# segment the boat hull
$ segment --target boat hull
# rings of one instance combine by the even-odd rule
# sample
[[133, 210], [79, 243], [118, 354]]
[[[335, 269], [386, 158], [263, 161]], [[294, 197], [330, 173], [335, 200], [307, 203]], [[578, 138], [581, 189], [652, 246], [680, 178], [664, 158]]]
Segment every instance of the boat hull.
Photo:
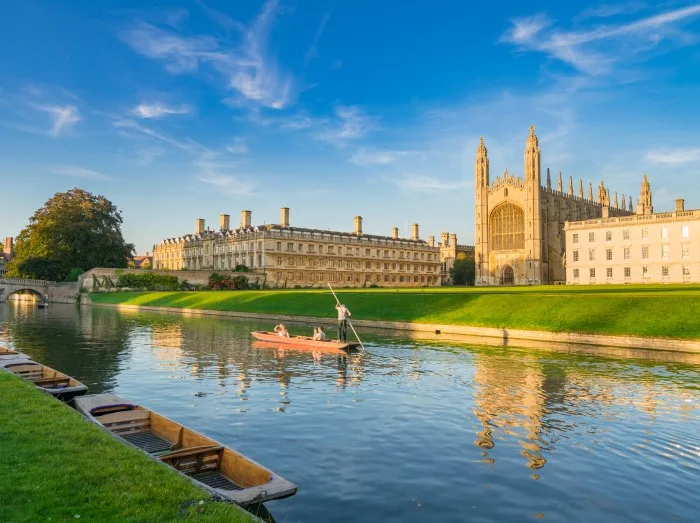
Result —
[[[142, 406], [131, 404], [118, 396], [110, 394], [85, 395], [75, 399], [75, 407], [83, 415], [121, 441], [136, 447], [154, 460], [172, 467], [199, 486], [213, 494], [243, 506], [288, 497], [296, 493], [298, 487], [251, 459], [209, 438]], [[205, 458], [197, 458], [197, 466], [203, 462], [215, 464], [205, 472], [179, 466], [195, 453], [210, 452]], [[114, 420], [121, 415], [123, 420], [131, 415], [139, 418], [133, 431], [127, 423]]]
[[261, 331], [254, 331], [250, 334], [258, 340], [279, 346], [288, 346], [300, 349], [317, 350], [327, 350], [332, 349], [337, 350], [350, 351], [357, 348], [360, 344], [343, 342], [338, 342], [330, 340], [324, 341], [315, 341], [310, 338], [301, 336], [289, 337], [283, 337], [273, 333]]
[[33, 361], [27, 358], [16, 357], [9, 359], [0, 359], [0, 370], [13, 374], [33, 384], [40, 390], [47, 393], [64, 402], [70, 402], [76, 397], [85, 394], [87, 390], [87, 386], [67, 375], [59, 372], [49, 367]]

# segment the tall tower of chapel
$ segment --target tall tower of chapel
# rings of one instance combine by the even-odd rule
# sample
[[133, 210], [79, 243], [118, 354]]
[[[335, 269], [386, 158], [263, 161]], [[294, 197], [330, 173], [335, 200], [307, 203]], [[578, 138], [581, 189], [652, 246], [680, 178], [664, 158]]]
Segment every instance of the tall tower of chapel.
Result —
[[481, 281], [488, 279], [489, 274], [488, 261], [488, 201], [489, 173], [489, 163], [487, 150], [484, 143], [482, 136], [476, 152], [475, 165], [475, 181], [474, 185], [475, 189], [475, 255], [476, 273], [475, 278], [477, 286]]
[[640, 215], [649, 214], [653, 213], [652, 199], [652, 195], [650, 185], [647, 178], [646, 173], [644, 176], [640, 192], [640, 195], [637, 207], [636, 214]]
[[542, 279], [542, 238], [540, 202], [541, 188], [540, 150], [538, 139], [535, 133], [534, 125], [531, 125], [529, 135], [527, 139], [524, 156], [526, 195], [525, 243], [526, 247], [525, 260], [526, 277], [534, 283], [540, 283]]

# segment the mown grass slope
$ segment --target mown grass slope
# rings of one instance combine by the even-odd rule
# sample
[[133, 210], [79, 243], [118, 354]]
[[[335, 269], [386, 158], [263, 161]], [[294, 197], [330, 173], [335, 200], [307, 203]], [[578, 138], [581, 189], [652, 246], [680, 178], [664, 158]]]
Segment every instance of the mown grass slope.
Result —
[[[700, 286], [660, 286], [612, 286], [590, 287], [552, 286], [513, 288], [365, 289], [343, 289], [336, 292], [352, 312], [352, 319], [463, 325], [516, 329], [691, 339], [700, 339]], [[92, 294], [94, 303], [128, 304], [153, 306], [325, 317], [333, 318], [335, 300], [328, 290], [270, 290], [262, 291], [137, 292]]]

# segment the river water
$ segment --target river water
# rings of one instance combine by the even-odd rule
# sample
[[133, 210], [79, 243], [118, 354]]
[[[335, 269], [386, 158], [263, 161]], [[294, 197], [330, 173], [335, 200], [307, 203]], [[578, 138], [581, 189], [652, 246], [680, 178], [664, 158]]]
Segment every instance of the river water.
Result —
[[[266, 504], [277, 522], [458, 521], [483, 522], [535, 521], [562, 522], [696, 522], [700, 514], [700, 366], [693, 364], [419, 342], [390, 335], [362, 334], [367, 351], [344, 356], [252, 346], [250, 330], [270, 329], [272, 323], [151, 313], [130, 313], [107, 309], [54, 305], [43, 311], [25, 303], [0, 305], [0, 340], [86, 383], [91, 393], [112, 392], [149, 407], [242, 452], [300, 486], [296, 496]], [[310, 328], [291, 326], [292, 332], [306, 333]]]

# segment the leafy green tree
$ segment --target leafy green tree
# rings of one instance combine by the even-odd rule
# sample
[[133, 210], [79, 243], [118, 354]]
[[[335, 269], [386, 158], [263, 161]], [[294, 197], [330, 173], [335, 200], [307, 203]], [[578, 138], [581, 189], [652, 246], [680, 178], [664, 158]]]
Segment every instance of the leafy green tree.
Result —
[[15, 257], [8, 265], [8, 276], [37, 278], [58, 281], [64, 280], [72, 268], [79, 267], [89, 270], [95, 267], [126, 267], [134, 252], [134, 246], [125, 242], [121, 233], [122, 218], [121, 213], [111, 202], [102, 196], [96, 196], [84, 190], [75, 188], [63, 193], [57, 193], [35, 212], [26, 228], [21, 231], [16, 240]]
[[473, 256], [467, 256], [463, 254], [459, 254], [456, 259], [453, 266], [450, 270], [450, 276], [455, 285], [474, 285], [475, 281], [475, 260]]

